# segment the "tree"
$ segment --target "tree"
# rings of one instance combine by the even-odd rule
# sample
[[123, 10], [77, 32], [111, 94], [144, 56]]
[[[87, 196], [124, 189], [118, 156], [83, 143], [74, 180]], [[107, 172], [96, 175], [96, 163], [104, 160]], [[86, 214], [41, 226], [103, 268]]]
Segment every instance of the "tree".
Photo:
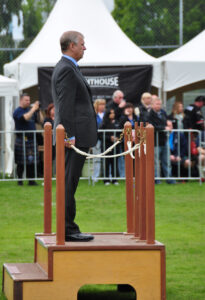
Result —
[[[0, 17], [0, 48], [7, 48], [14, 47], [14, 42], [12, 38], [11, 26], [12, 16], [15, 13], [18, 17], [21, 6], [21, 0], [9, 0], [11, 1], [5, 0], [1, 0], [0, 3], [0, 12], [1, 10]], [[0, 51], [0, 73], [4, 72], [3, 71], [3, 65], [14, 57], [15, 53], [3, 51]]]
[[[0, 0], [0, 12], [1, 10], [0, 19], [0, 36], [1, 34], [0, 43], [0, 48], [14, 48], [14, 42], [12, 38], [11, 23], [13, 14], [19, 16], [21, 10], [23, 13], [23, 29], [24, 39], [18, 46], [21, 48], [27, 47], [30, 43], [36, 36], [45, 22], [48, 16], [56, 1], [57, 0]], [[7, 51], [0, 51], [0, 71], [2, 74], [3, 66], [6, 62], [10, 61], [20, 54], [20, 51]]]
[[9, 33], [9, 27], [11, 23], [12, 18], [12, 14], [17, 14], [15, 15], [19, 16], [19, 12], [21, 7], [21, 0], [9, 0], [11, 1], [5, 0], [1, 0], [0, 3], [0, 12], [1, 10], [0, 19], [0, 32], [4, 31], [4, 35]]
[[24, 39], [21, 43], [21, 46], [26, 47], [27, 47], [36, 36], [42, 27], [46, 20], [52, 8], [56, 1], [57, 0], [49, 0], [51, 1], [45, 0], [27, 0], [26, 2], [22, 4], [23, 20], [24, 24], [23, 25], [23, 29]]
[[201, 0], [194, 1], [188, 0], [184, 0], [184, 42], [187, 42], [195, 36], [205, 29], [205, 12], [204, 14], [205, 4], [203, 0]]
[[[179, 45], [179, 0], [132, 0], [128, 1], [124, 0], [115, 0], [115, 7], [113, 12], [113, 16], [121, 28], [130, 38], [134, 42], [140, 46], [157, 45]], [[199, 0], [195, 2], [192, 0], [184, 0], [184, 42], [186, 42], [203, 30], [205, 26], [204, 4], [204, 0]], [[160, 56], [164, 54], [164, 50], [149, 49], [146, 51], [155, 56]], [[168, 52], [167, 48], [165, 52]]]

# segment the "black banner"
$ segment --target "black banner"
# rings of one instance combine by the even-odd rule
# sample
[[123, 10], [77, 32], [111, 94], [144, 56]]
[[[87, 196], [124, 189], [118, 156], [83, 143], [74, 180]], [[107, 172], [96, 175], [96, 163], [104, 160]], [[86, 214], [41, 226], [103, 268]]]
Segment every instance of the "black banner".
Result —
[[[115, 90], [122, 90], [125, 96], [126, 102], [131, 102], [135, 105], [139, 103], [142, 93], [149, 92], [151, 88], [152, 70], [152, 65], [140, 65], [138, 66], [132, 66], [110, 67], [81, 67], [81, 71], [86, 78], [91, 88], [93, 96], [93, 100], [100, 98], [106, 99], [108, 101], [111, 99], [112, 95]], [[39, 98], [41, 105], [41, 109], [46, 109], [49, 103], [53, 102], [51, 94], [51, 79], [53, 68], [49, 67], [42, 67], [38, 69], [39, 94]]]

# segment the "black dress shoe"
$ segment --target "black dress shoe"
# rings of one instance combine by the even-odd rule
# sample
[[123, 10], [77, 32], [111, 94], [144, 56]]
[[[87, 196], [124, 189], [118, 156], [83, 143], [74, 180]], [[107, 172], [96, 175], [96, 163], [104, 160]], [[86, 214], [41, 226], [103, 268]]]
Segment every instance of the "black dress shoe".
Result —
[[76, 233], [74, 234], [66, 235], [65, 240], [66, 241], [81, 242], [85, 242], [90, 241], [94, 239], [94, 236], [90, 234], [80, 233]]

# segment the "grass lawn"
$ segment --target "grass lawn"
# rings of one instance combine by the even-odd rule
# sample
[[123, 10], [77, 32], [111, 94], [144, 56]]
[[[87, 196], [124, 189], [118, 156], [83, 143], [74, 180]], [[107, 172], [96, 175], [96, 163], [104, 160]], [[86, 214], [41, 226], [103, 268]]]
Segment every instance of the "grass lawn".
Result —
[[[164, 183], [156, 186], [156, 239], [166, 245], [167, 283], [167, 300], [205, 300], [205, 184], [200, 185], [196, 182], [191, 183], [171, 185]], [[16, 182], [0, 182], [0, 287], [2, 279], [2, 264], [5, 262], [33, 262], [34, 246], [34, 233], [43, 231], [43, 187], [40, 185], [36, 187], [28, 186], [17, 186]], [[81, 181], [76, 195], [77, 201], [77, 220], [82, 231], [89, 232], [121, 232], [126, 230], [125, 193], [125, 185], [122, 181], [119, 186], [104, 186], [101, 182], [93, 186], [88, 185], [88, 181]], [[123, 298], [118, 294], [117, 298], [112, 287], [110, 287], [110, 293], [106, 292], [105, 287], [100, 293], [94, 290], [84, 291], [85, 297], [79, 297], [79, 299], [108, 299], [134, 299], [133, 296], [127, 295], [123, 293]], [[53, 187], [53, 230], [55, 233], [55, 181]], [[0, 300], [5, 299], [0, 291]]]

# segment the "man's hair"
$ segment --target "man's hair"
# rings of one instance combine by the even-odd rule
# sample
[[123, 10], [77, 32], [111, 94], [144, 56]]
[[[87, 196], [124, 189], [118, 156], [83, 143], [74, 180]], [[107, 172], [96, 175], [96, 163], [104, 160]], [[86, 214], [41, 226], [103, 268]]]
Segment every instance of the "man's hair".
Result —
[[152, 103], [156, 101], [161, 101], [162, 102], [160, 98], [156, 95], [152, 95]]
[[77, 44], [79, 36], [83, 37], [83, 36], [80, 32], [74, 31], [68, 31], [64, 32], [60, 38], [60, 42], [61, 50], [62, 52], [66, 51], [69, 47], [71, 43], [73, 43]]
[[26, 96], [30, 97], [31, 96], [27, 93], [22, 93], [20, 96], [20, 100], [24, 98]]
[[115, 99], [119, 93], [122, 93], [124, 96], [124, 94], [121, 90], [117, 90], [113, 93], [112, 98], [113, 99]]
[[199, 96], [197, 96], [195, 100], [195, 102], [204, 102], [205, 105], [205, 97], [201, 95]]

